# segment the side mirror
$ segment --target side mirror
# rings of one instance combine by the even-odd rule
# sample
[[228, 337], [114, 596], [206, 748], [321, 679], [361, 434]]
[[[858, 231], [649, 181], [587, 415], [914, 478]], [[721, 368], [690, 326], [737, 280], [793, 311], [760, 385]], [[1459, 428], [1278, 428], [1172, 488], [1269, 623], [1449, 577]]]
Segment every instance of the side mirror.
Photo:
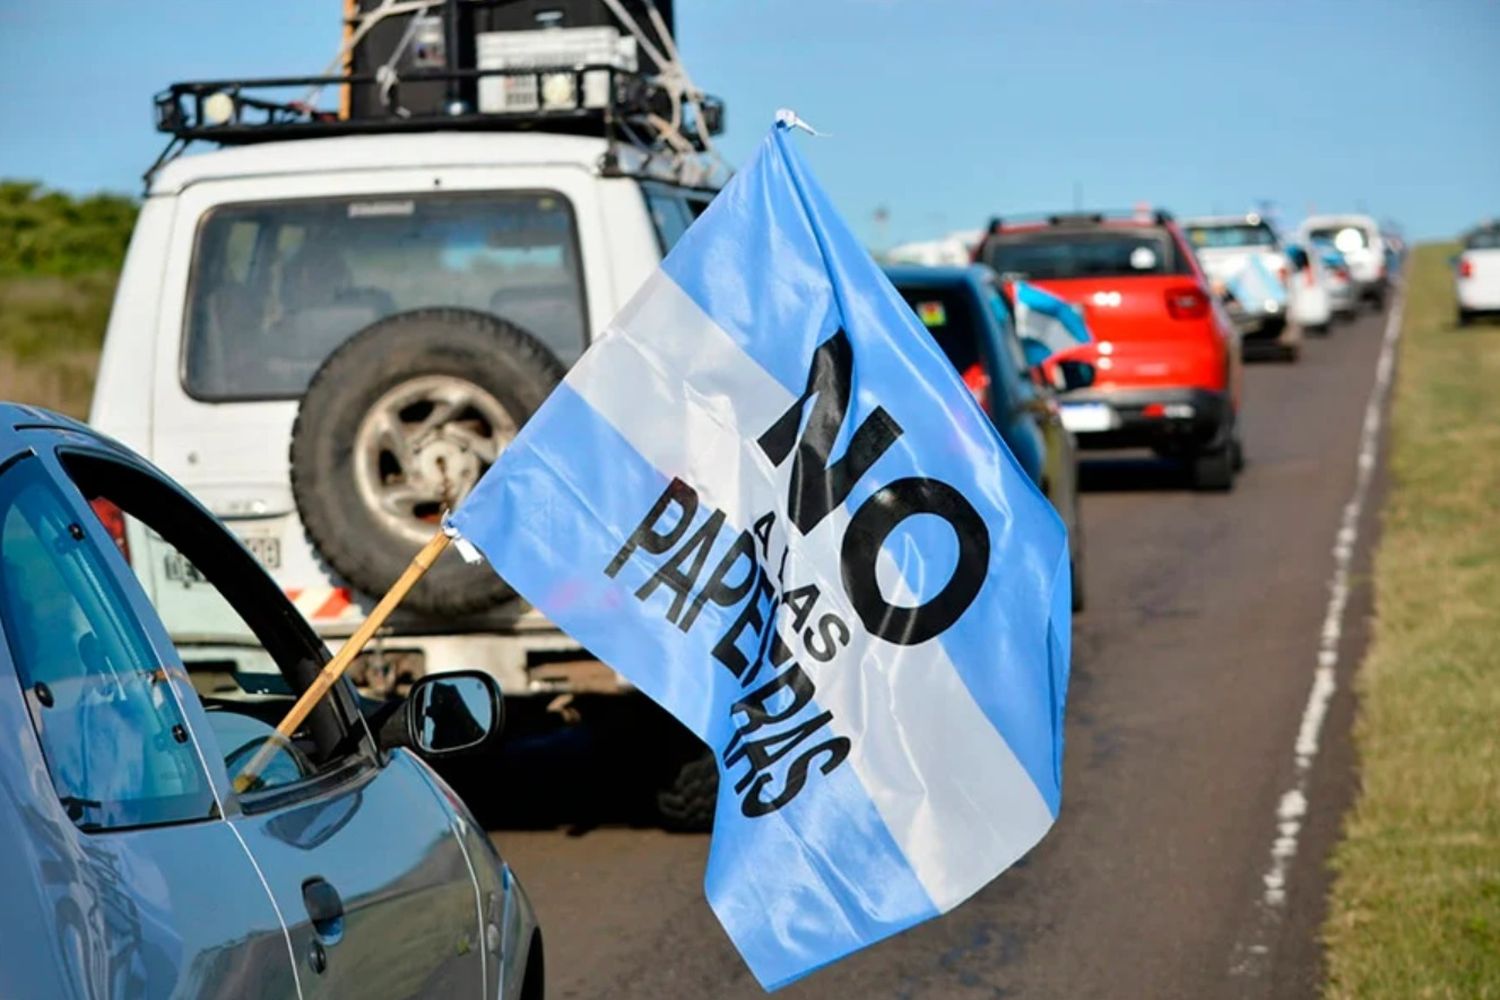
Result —
[[1076, 360], [1064, 360], [1057, 363], [1057, 368], [1062, 378], [1064, 392], [1087, 388], [1094, 384], [1096, 376], [1096, 369], [1094, 365], [1088, 362]]
[[1305, 250], [1298, 246], [1290, 246], [1286, 248], [1286, 255], [1293, 270], [1298, 271], [1305, 270], [1309, 265], [1309, 259]]
[[492, 744], [502, 731], [504, 722], [504, 701], [500, 687], [493, 677], [483, 671], [457, 671], [425, 676], [414, 684], [405, 703], [381, 729], [380, 742], [385, 749], [401, 746], [409, 747], [424, 757], [444, 757], [477, 752]]

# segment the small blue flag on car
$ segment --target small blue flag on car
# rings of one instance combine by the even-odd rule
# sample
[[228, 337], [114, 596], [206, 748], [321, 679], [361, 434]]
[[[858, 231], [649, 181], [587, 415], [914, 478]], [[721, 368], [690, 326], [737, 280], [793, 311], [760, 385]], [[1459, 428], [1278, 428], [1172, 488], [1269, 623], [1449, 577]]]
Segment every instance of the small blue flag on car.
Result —
[[769, 990], [960, 904], [1030, 849], [1055, 821], [1060, 801], [1063, 714], [1070, 656], [1070, 574], [1065, 529], [923, 326], [833, 209], [780, 123], [565, 378], [451, 518], [449, 526], [538, 609], [698, 734], [717, 757], [720, 783], [706, 882], [708, 901], [760, 983]]
[[1011, 284], [1017, 336], [1021, 339], [1028, 363], [1034, 366], [1053, 354], [1092, 340], [1092, 336], [1080, 309], [1059, 297], [1025, 280], [1015, 280]]

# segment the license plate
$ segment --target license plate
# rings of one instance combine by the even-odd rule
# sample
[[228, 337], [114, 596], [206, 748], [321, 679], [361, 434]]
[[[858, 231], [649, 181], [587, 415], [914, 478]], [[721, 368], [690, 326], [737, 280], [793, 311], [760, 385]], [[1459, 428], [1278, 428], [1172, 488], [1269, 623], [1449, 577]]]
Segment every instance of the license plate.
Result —
[[271, 536], [242, 536], [241, 541], [262, 567], [268, 570], [275, 570], [281, 568], [281, 551], [279, 538]]
[[1116, 417], [1114, 411], [1107, 403], [1072, 403], [1061, 406], [1061, 416], [1064, 427], [1073, 433], [1084, 433], [1106, 431], [1116, 427]]

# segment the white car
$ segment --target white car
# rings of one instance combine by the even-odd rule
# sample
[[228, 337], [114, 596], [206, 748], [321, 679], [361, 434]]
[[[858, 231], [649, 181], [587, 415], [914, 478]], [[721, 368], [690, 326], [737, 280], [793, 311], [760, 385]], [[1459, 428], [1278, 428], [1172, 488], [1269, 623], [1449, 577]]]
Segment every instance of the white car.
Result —
[[1284, 249], [1291, 272], [1288, 280], [1289, 302], [1289, 317], [1306, 331], [1324, 334], [1329, 332], [1334, 313], [1330, 293], [1328, 276], [1320, 253], [1312, 252], [1297, 244], [1289, 244]]
[[[430, 120], [310, 117], [293, 104], [262, 120], [249, 98], [252, 80], [232, 92], [220, 84], [177, 84], [157, 98], [159, 127], [179, 140], [218, 140], [223, 149], [171, 159], [152, 171], [110, 316], [90, 416], [91, 424], [133, 447], [198, 496], [243, 542], [322, 637], [335, 644], [350, 636], [421, 545], [478, 479], [714, 196], [722, 169], [701, 145], [682, 139], [668, 150], [620, 137], [607, 108], [581, 105], [521, 129], [478, 112]], [[634, 688], [525, 603], [484, 565], [468, 565], [452, 550], [431, 569], [350, 673], [361, 688], [382, 697], [430, 673], [484, 668], [513, 696], [566, 711], [574, 694], [631, 694]], [[565, 88], [572, 75], [535, 72], [561, 96], [591, 101], [589, 86]], [[603, 68], [603, 96], [634, 93], [627, 77]], [[712, 789], [690, 803], [694, 817], [712, 811]], [[187, 580], [175, 599], [190, 602], [193, 581]]]
[[1216, 294], [1224, 301], [1242, 336], [1242, 348], [1247, 354], [1268, 348], [1286, 358], [1295, 358], [1300, 348], [1302, 324], [1296, 321], [1294, 291], [1289, 282], [1291, 268], [1277, 233], [1265, 219], [1254, 213], [1244, 215], [1189, 218], [1182, 222], [1183, 230]]
[[1477, 313], [1500, 311], [1500, 223], [1492, 222], [1468, 233], [1463, 240], [1464, 248], [1455, 261], [1455, 285], [1459, 324], [1468, 324]]
[[1314, 241], [1330, 242], [1345, 258], [1359, 299], [1373, 303], [1378, 308], [1383, 307], [1388, 289], [1387, 257], [1384, 237], [1377, 222], [1371, 216], [1361, 214], [1315, 215], [1304, 220], [1298, 230], [1298, 241], [1305, 245]]

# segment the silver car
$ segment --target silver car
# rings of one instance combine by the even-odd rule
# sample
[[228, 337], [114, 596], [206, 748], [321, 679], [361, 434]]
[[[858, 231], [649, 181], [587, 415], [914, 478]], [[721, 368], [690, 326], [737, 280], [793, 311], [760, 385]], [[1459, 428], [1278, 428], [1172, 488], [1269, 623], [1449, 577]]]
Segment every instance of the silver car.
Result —
[[[368, 705], [342, 680], [287, 740], [274, 726], [328, 657], [325, 647], [243, 545], [176, 485], [128, 450], [71, 420], [34, 408], [0, 403], [0, 793], [0, 840], [8, 849], [0, 880], [1, 996], [8, 998], [247, 996], [264, 997], [474, 997], [541, 1000], [542, 938], [525, 892], [460, 801], [424, 761], [492, 747], [503, 719], [498, 687], [483, 673], [448, 673], [422, 678], [404, 701]], [[164, 585], [192, 593], [192, 601], [160, 601]]]

